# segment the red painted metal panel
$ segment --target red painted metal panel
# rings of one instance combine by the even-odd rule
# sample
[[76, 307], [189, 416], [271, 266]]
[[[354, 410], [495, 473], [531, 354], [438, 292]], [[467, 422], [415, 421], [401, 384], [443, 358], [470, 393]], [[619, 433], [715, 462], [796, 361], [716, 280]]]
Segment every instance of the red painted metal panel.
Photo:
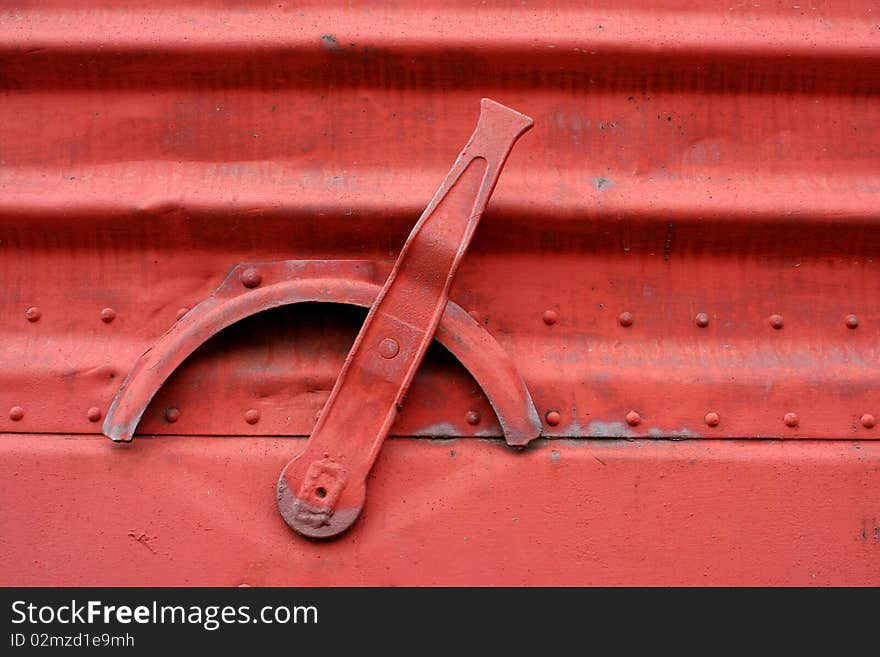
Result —
[[[519, 10], [452, 5], [442, 10], [179, 6], [86, 10], [63, 4], [6, 11], [0, 44], [4, 88], [0, 228], [6, 250], [2, 274], [3, 404], [25, 410], [19, 422], [0, 414], [0, 430], [92, 432], [87, 409], [106, 411], [122, 373], [188, 308], [207, 297], [237, 261], [349, 257], [391, 260], [469, 129], [479, 95], [490, 95], [532, 114], [537, 127], [514, 155], [452, 291], [458, 304], [477, 313], [517, 363], [542, 414], [556, 410], [561, 420], [544, 431], [558, 436], [874, 437], [858, 420], [878, 411], [877, 228], [878, 45], [872, 3], [812, 8], [734, 6], [720, 10], [682, 3], [661, 11], [636, 6]], [[159, 408], [142, 428], [150, 432], [307, 434], [348, 348], [312, 340], [307, 349], [277, 334], [228, 357], [191, 364], [161, 402], [184, 410], [180, 424], [168, 427]], [[498, 436], [490, 409], [471, 381], [458, 377], [447, 404], [437, 406], [434, 384], [417, 386], [394, 432], [404, 435], [474, 434], [464, 419], [470, 409], [488, 419], [476, 430]], [[112, 324], [99, 321], [103, 307], [117, 312]], [[551, 328], [540, 320], [547, 309], [559, 314]], [[24, 312], [35, 306], [43, 315], [28, 325]], [[637, 427], [624, 422], [633, 409], [644, 419]], [[616, 321], [624, 311], [635, 319], [628, 329]], [[245, 412], [260, 410], [260, 423], [246, 423]], [[799, 414], [798, 427], [783, 424], [786, 413]], [[785, 318], [781, 331], [769, 326], [775, 313]], [[718, 413], [719, 425], [707, 427], [706, 413]], [[710, 320], [703, 330], [694, 324], [701, 312]], [[858, 316], [858, 329], [846, 328], [849, 314]], [[205, 395], [208, 379], [219, 395]]]
[[277, 473], [304, 441], [266, 438], [147, 437], [123, 448], [97, 437], [37, 436], [28, 438], [0, 436], [0, 494], [17, 502], [0, 513], [0, 584], [374, 585], [669, 584], [880, 585], [880, 520], [876, 492], [880, 483], [880, 443], [839, 441], [550, 441], [520, 454], [493, 441], [390, 439], [374, 468], [364, 515], [348, 534], [329, 544], [295, 538], [278, 514], [272, 494]]
[[[571, 583], [812, 583], [878, 583], [869, 565], [876, 523], [875, 417], [880, 413], [880, 227], [876, 211], [880, 180], [880, 35], [874, 3], [626, 2], [369, 5], [157, 1], [110, 7], [104, 2], [54, 1], [6, 5], [0, 14], [0, 425], [9, 460], [2, 540], [14, 559], [2, 579], [19, 583], [292, 582], [277, 553], [306, 569], [298, 583], [560, 583], [568, 563]], [[516, 395], [486, 387], [487, 355], [506, 353], [507, 392], [523, 383], [547, 438], [577, 438], [580, 442], [544, 442], [521, 455], [477, 440], [460, 440], [447, 460], [432, 441], [394, 440], [372, 476], [376, 491], [363, 522], [337, 546], [304, 544], [268, 515], [273, 483], [297, 443], [275, 438], [310, 434], [367, 311], [342, 305], [305, 303], [264, 312], [221, 331], [181, 364], [148, 407], [139, 431], [174, 436], [120, 449], [96, 440], [113, 398], [140, 355], [217, 288], [236, 264], [275, 261], [369, 261], [364, 276], [344, 275], [326, 288], [338, 291], [356, 279], [368, 287], [310, 300], [369, 304], [409, 232], [472, 128], [480, 97], [492, 97], [535, 118], [535, 127], [512, 154], [450, 293], [471, 341], [457, 350], [460, 331], [447, 331], [427, 354], [391, 431], [397, 436], [500, 438], [507, 429], [501, 409], [516, 406]], [[191, 498], [201, 477], [219, 479], [256, 527], [221, 527], [223, 553], [211, 554], [185, 519], [223, 513]], [[155, 560], [146, 526], [162, 516], [175, 566], [126, 561], [115, 575], [89, 561], [80, 580], [64, 566], [72, 545], [120, 555], [135, 546]], [[184, 474], [161, 489], [138, 469], [136, 479], [151, 492], [131, 510], [139, 525], [117, 536], [122, 515], [90, 518], [108, 489], [130, 493], [117, 469], [126, 465]], [[536, 522], [527, 545], [504, 519], [506, 499], [487, 490], [509, 492], [523, 517], [542, 510], [542, 494], [574, 505], [567, 520], [556, 514]], [[53, 508], [36, 488], [42, 458], [71, 497]], [[455, 510], [433, 517], [442, 480], [466, 484]], [[696, 509], [699, 527], [681, 513], [692, 487], [719, 506]], [[471, 527], [487, 551], [449, 542], [458, 525]], [[739, 438], [836, 439], [841, 442], [742, 443]], [[63, 528], [67, 544], [37, 533], [49, 525]], [[634, 486], [642, 472], [654, 479], [653, 497]], [[388, 562], [399, 545], [420, 561]], [[48, 569], [28, 557], [42, 539]], [[210, 459], [240, 460], [232, 476]], [[624, 446], [584, 438], [636, 438]], [[594, 465], [623, 453], [617, 469]], [[254, 540], [262, 557], [245, 560]], [[649, 439], [689, 438], [679, 446]], [[437, 562], [447, 552], [465, 563]], [[267, 436], [237, 440], [197, 436]]]

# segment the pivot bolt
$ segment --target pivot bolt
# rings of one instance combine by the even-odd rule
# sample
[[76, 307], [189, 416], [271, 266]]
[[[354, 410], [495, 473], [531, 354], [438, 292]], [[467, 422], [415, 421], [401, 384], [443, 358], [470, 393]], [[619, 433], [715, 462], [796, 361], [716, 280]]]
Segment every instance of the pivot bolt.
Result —
[[387, 338], [382, 340], [379, 346], [379, 352], [382, 357], [386, 359], [393, 359], [399, 354], [399, 345], [397, 341], [391, 338]]

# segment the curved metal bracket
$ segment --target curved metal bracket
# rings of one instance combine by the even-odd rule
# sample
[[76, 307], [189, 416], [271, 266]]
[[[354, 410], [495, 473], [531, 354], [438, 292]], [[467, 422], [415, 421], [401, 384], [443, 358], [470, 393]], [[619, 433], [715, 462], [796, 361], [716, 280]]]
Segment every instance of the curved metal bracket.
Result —
[[[370, 307], [379, 293], [387, 273], [381, 265], [368, 261], [312, 261], [293, 260], [236, 265], [210, 297], [193, 308], [140, 357], [124, 381], [109, 410], [103, 425], [103, 433], [115, 442], [131, 442], [143, 414], [157, 391], [180, 364], [204, 342], [225, 328], [250, 316], [269, 309], [298, 303], [313, 302], [338, 303]], [[508, 444], [522, 447], [540, 435], [541, 422], [527, 388], [511, 359], [495, 339], [458, 305], [450, 300], [443, 314], [435, 337], [471, 374], [484, 391], [498, 418]]]

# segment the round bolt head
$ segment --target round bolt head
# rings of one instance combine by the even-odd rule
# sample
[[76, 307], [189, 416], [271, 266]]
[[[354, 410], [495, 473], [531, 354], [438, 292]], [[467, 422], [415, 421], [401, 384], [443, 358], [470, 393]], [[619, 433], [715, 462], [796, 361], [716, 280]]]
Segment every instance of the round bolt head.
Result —
[[244, 417], [246, 422], [253, 425], [259, 422], [261, 415], [259, 410], [255, 409], [250, 409], [245, 412]]
[[262, 277], [259, 271], [256, 268], [250, 267], [245, 269], [244, 269], [240, 275], [240, 280], [243, 286], [247, 288], [256, 288], [262, 283]]
[[87, 417], [89, 421], [93, 422], [97, 422], [101, 419], [102, 415], [101, 409], [97, 407], [92, 407], [87, 410]]
[[178, 421], [182, 412], [178, 408], [174, 407], [170, 407], [165, 410], [165, 420], [169, 423], [174, 423]]
[[9, 412], [9, 418], [14, 421], [20, 421], [24, 416], [24, 409], [20, 406], [13, 406]]
[[703, 313], [701, 312], [696, 315], [694, 319], [695, 325], [703, 329], [709, 325], [709, 317], [707, 313]]
[[392, 359], [398, 355], [399, 351], [399, 345], [397, 341], [391, 338], [384, 338], [379, 345], [379, 352], [382, 357], [386, 359]]
[[786, 413], [783, 419], [785, 424], [790, 427], [797, 427], [799, 424], [799, 418], [798, 414], [793, 412], [788, 412], [790, 413]]
[[101, 320], [105, 323], [109, 323], [113, 322], [116, 317], [116, 311], [111, 308], [104, 308], [101, 312]]
[[474, 410], [471, 410], [466, 413], [465, 419], [468, 424], [473, 426], [478, 424], [481, 420], [481, 416], [479, 412]]
[[860, 421], [864, 428], [873, 428], [876, 424], [876, 419], [874, 415], [869, 413], [866, 413], [861, 416]]
[[623, 311], [618, 316], [618, 321], [621, 326], [625, 327], [629, 327], [633, 324], [634, 320], [633, 314], [627, 311]]
[[704, 420], [707, 425], [711, 427], [715, 427], [719, 425], [720, 421], [720, 417], [718, 413], [714, 412], [708, 412], [705, 416]]
[[42, 315], [41, 309], [37, 307], [29, 307], [25, 312], [26, 319], [30, 322], [35, 322], [39, 321]]
[[779, 330], [783, 328], [784, 324], [784, 319], [780, 314], [774, 314], [769, 317], [769, 322], [772, 328]]
[[544, 311], [542, 319], [546, 325], [554, 325], [558, 320], [558, 313], [552, 309]]
[[548, 411], [545, 416], [545, 419], [548, 425], [553, 426], [557, 426], [561, 421], [561, 414], [557, 411]]
[[851, 314], [846, 317], [845, 321], [846, 325], [849, 329], [857, 329], [859, 322], [857, 315]]
[[633, 410], [632, 410], [627, 413], [625, 418], [627, 423], [631, 426], [638, 426], [641, 422], [641, 417], [639, 413]]

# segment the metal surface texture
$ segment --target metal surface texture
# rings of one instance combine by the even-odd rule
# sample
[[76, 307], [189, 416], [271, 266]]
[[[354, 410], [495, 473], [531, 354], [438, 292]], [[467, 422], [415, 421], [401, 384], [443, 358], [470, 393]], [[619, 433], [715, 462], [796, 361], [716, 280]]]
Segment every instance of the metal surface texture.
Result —
[[4, 435], [0, 437], [0, 494], [18, 501], [3, 508], [0, 536], [3, 584], [24, 585], [339, 585], [742, 585], [878, 585], [880, 445], [877, 441], [762, 441], [550, 440], [518, 453], [496, 441], [391, 438], [377, 458], [362, 519], [335, 542], [309, 541], [295, 537], [278, 513], [271, 487], [280, 469], [305, 440], [276, 438], [150, 437], [123, 447], [97, 436], [36, 436], [27, 441]]
[[[877, 39], [871, 4], [806, 8], [733, 6], [722, 11], [682, 3], [662, 9], [591, 6], [519, 11], [468, 7], [371, 8], [154, 5], [111, 10], [60, 3], [5, 10], [2, 23], [3, 141], [0, 218], [4, 251], [0, 431], [94, 433], [123, 376], [141, 353], [173, 324], [178, 312], [208, 297], [235, 262], [351, 258], [391, 262], [471, 125], [474, 103], [484, 94], [527, 112], [538, 126], [515, 153], [452, 289], [453, 299], [480, 319], [513, 360], [531, 391], [548, 436], [874, 438], [878, 401], [877, 228]], [[305, 352], [276, 334], [258, 357], [253, 348], [230, 349], [225, 369], [204, 359], [182, 372], [166, 394], [193, 434], [308, 435], [348, 349], [313, 335]], [[502, 435], [484, 396], [458, 371], [451, 396], [417, 385], [392, 432], [397, 435]], [[179, 433], [184, 425], [144, 424], [147, 433]], [[465, 420], [472, 410], [484, 418], [476, 428]], [[260, 411], [260, 422], [247, 422], [248, 410]]]
[[[859, 0], [819, 3], [659, 1], [355, 4], [188, 0], [125, 3], [49, 0], [9, 2], [0, 11], [0, 439], [4, 509], [0, 511], [1, 583], [536, 583], [878, 584], [877, 500], [880, 397], [880, 221], [880, 34], [876, 4]], [[273, 508], [272, 482], [319, 423], [344, 364], [417, 219], [473, 127], [476, 106], [486, 96], [533, 117], [536, 127], [515, 147], [448, 291], [449, 301], [409, 388], [372, 472], [362, 521], [335, 543], [310, 543], [291, 534]], [[128, 503], [105, 512], [107, 498]]]

